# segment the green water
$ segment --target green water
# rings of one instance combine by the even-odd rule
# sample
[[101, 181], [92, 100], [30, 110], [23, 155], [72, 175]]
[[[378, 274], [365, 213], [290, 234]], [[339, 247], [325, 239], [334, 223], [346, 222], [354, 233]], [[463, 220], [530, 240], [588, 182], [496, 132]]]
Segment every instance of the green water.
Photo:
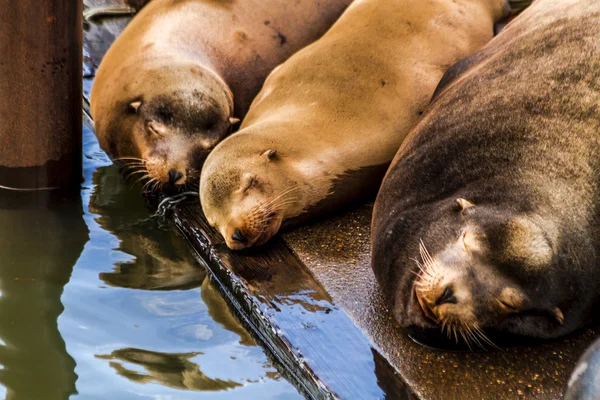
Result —
[[91, 131], [86, 130], [84, 137], [84, 183], [80, 198], [70, 200], [53, 195], [0, 192], [0, 398], [15, 400], [100, 399], [154, 399], [159, 400], [214, 399], [301, 399], [294, 387], [280, 376], [262, 349], [232, 315], [204, 269], [195, 261], [183, 240], [156, 218], [152, 218], [137, 188], [124, 183], [118, 171], [100, 150]]

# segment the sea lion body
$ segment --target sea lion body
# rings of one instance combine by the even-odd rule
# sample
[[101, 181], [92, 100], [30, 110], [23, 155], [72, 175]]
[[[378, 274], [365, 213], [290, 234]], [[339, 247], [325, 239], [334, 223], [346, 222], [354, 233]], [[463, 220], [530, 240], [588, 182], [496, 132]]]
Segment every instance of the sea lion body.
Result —
[[[536, 338], [552, 338], [567, 334], [587, 323], [600, 294], [600, 212], [600, 3], [595, 0], [537, 0], [482, 50], [454, 65], [442, 80], [435, 99], [401, 147], [389, 169], [376, 200], [372, 226], [372, 268], [397, 320], [403, 327], [446, 329], [458, 336], [486, 330]], [[484, 336], [473, 334], [480, 342]]]
[[262, 244], [278, 231], [284, 221], [288, 224], [329, 212], [365, 196], [374, 196], [387, 167], [408, 131], [417, 121], [445, 70], [457, 60], [479, 49], [493, 37], [493, 24], [507, 12], [505, 0], [458, 1], [438, 0], [423, 3], [404, 0], [362, 0], [354, 2], [336, 23], [321, 39], [297, 53], [273, 72], [253, 103], [240, 131], [223, 141], [209, 156], [201, 177], [200, 193], [202, 205], [209, 222], [221, 232], [230, 248], [237, 249]]
[[324, 2], [316, 0], [273, 0], [266, 6], [262, 1], [172, 0], [153, 0], [144, 6], [110, 48], [99, 67], [91, 95], [91, 110], [101, 147], [113, 158], [130, 161], [159, 186], [166, 184], [179, 185], [199, 177], [199, 171], [208, 151], [229, 132], [232, 124], [244, 115], [269, 72], [296, 51], [320, 37], [352, 0], [333, 0]]

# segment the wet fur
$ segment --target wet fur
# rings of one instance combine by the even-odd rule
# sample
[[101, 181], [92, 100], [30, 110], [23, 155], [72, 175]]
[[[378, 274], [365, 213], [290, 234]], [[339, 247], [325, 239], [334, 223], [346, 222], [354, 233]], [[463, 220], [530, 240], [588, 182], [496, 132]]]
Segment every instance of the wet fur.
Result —
[[[564, 313], [564, 325], [527, 315], [495, 321], [493, 328], [526, 336], [549, 338], [567, 334], [590, 321], [600, 293], [600, 270], [598, 266], [600, 227], [600, 47], [600, 3], [594, 0], [538, 0], [483, 49], [450, 69], [443, 80], [432, 104], [395, 157], [377, 199], [373, 220], [373, 269], [398, 321], [404, 326], [433, 326], [423, 316], [411, 293], [415, 276], [410, 273], [421, 239], [434, 255], [458, 237], [465, 217], [457, 209], [455, 198], [465, 198], [480, 206], [494, 206], [500, 220], [516, 215], [525, 215], [537, 220], [552, 247], [552, 259], [542, 267], [523, 269], [505, 263], [506, 254], [495, 254], [495, 265], [501, 267], [491, 275], [516, 283], [533, 301], [531, 309], [548, 309], [557, 305]], [[502, 248], [507, 232], [498, 231], [490, 235], [491, 247]]]

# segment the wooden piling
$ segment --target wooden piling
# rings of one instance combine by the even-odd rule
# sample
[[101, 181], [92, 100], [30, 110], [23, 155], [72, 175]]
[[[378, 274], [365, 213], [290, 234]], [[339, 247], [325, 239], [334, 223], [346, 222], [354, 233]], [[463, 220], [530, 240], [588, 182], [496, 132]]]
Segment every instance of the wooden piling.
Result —
[[0, 189], [27, 190], [54, 189], [78, 189], [81, 182], [82, 111], [82, 0], [0, 0], [0, 84]]

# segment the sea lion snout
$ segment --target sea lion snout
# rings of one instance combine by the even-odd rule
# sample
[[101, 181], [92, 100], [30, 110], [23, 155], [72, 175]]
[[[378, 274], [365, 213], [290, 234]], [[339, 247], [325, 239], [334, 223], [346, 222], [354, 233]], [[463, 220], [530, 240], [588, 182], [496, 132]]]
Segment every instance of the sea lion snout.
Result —
[[139, 149], [144, 162], [148, 180], [152, 182], [149, 189], [179, 188], [186, 184], [197, 184], [199, 173], [208, 154], [230, 131], [231, 122], [227, 115], [229, 111], [224, 104], [220, 106], [197, 90], [186, 93], [178, 89], [169, 95], [161, 95], [142, 100], [137, 99], [129, 104], [129, 111], [135, 119], [135, 148]]
[[[414, 284], [414, 291], [420, 307], [427, 318], [443, 326], [450, 322], [472, 325], [475, 320], [473, 302], [473, 278], [474, 272], [469, 268], [462, 267], [471, 263], [468, 254], [457, 254], [460, 250], [451, 247], [442, 252], [439, 256], [431, 256], [423, 244], [421, 247], [422, 263], [419, 263], [420, 273]], [[451, 253], [449, 258], [447, 253]]]
[[[454, 227], [456, 234], [449, 236], [437, 236], [435, 240], [427, 239], [433, 245], [431, 253], [423, 241], [419, 245], [420, 260], [413, 255], [409, 258], [417, 263], [416, 276], [412, 284], [412, 299], [400, 300], [408, 305], [405, 325], [415, 325], [425, 329], [431, 323], [458, 341], [460, 337], [469, 345], [494, 345], [485, 339], [484, 330], [490, 329], [514, 331], [514, 325], [521, 326], [525, 335], [541, 324], [549, 331], [562, 328], [564, 321], [562, 311], [552, 302], [541, 303], [533, 294], [549, 289], [530, 278], [551, 268], [553, 239], [551, 224], [535, 215], [525, 215], [491, 206], [478, 206], [463, 199], [458, 199], [458, 219], [448, 215], [447, 224], [460, 223]], [[430, 322], [423, 323], [423, 317]]]
[[221, 233], [225, 240], [228, 247], [233, 250], [241, 250], [249, 247], [262, 245], [270, 239], [280, 228], [282, 219], [278, 214], [273, 212], [267, 213], [260, 213], [254, 212], [246, 215], [242, 215], [234, 220], [230, 221], [229, 225], [220, 229]]

